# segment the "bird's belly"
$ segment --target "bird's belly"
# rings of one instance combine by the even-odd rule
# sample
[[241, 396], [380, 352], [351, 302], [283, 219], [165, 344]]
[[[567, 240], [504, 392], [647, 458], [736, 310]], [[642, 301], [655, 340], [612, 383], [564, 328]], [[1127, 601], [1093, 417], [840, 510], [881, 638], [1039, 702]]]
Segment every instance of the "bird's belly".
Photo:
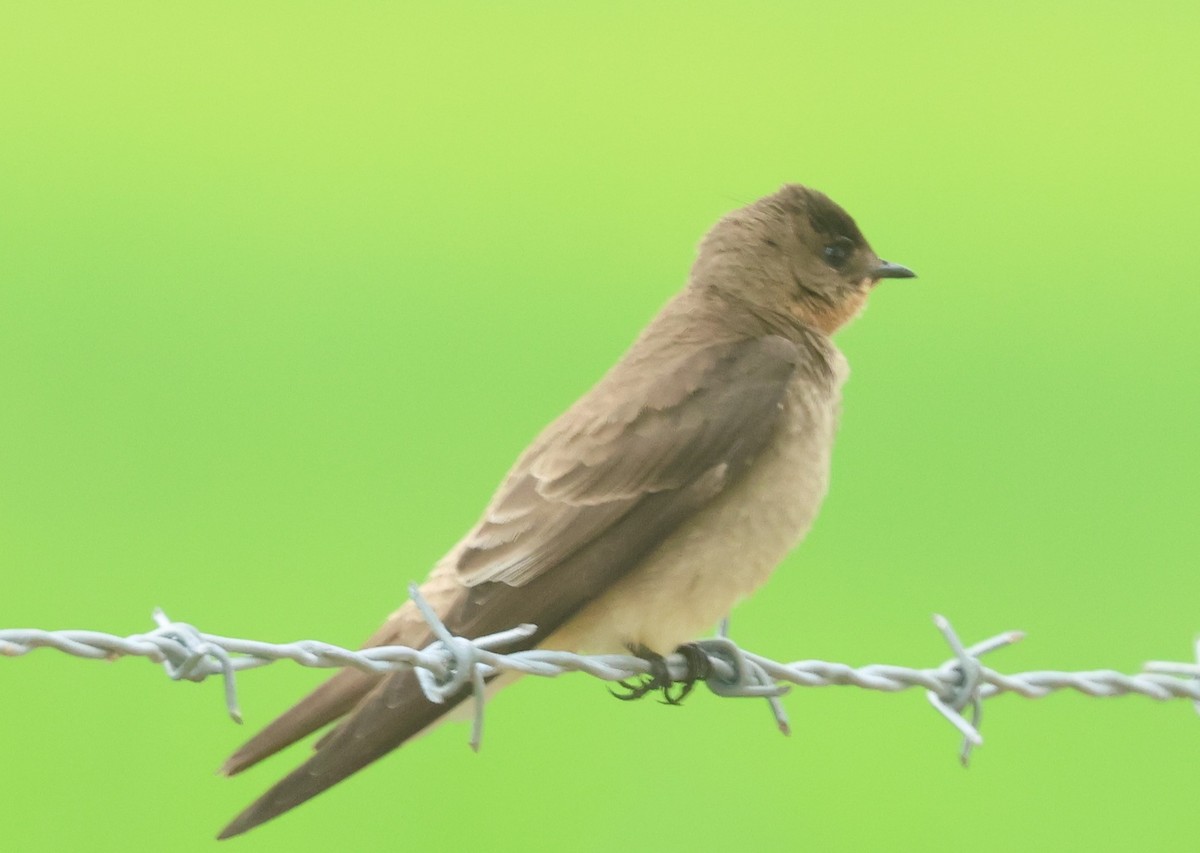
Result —
[[639, 566], [543, 642], [543, 647], [591, 652], [623, 651], [629, 645], [641, 645], [664, 654], [710, 630], [735, 604], [765, 582], [778, 563], [809, 529], [827, 490], [831, 448], [838, 407], [837, 388], [815, 400], [802, 384], [794, 382], [785, 399], [780, 432], [733, 487], [677, 530]]

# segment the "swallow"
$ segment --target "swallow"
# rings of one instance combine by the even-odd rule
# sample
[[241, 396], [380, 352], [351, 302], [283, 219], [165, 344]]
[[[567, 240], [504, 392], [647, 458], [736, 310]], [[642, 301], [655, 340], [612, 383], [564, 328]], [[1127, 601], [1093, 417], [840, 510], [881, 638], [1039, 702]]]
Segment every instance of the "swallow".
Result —
[[[685, 287], [667, 303], [604, 377], [534, 440], [511, 468], [478, 521], [435, 567], [419, 590], [452, 633], [472, 639], [529, 622], [537, 629], [522, 645], [594, 653], [635, 649], [648, 656], [663, 656], [708, 629], [761, 584], [810, 528], [827, 491], [831, 456], [848, 364], [831, 337], [860, 313], [880, 280], [913, 277], [911, 269], [879, 259], [849, 214], [821, 192], [793, 184], [723, 217], [702, 239]], [[425, 697], [412, 670], [373, 675], [347, 668], [331, 678], [243, 745], [220, 770], [232, 776], [333, 722], [310, 756], [233, 820], [218, 837], [233, 837], [296, 807], [438, 723], [470, 690], [437, 705]], [[404, 603], [365, 644], [424, 647], [435, 639], [411, 602]]]

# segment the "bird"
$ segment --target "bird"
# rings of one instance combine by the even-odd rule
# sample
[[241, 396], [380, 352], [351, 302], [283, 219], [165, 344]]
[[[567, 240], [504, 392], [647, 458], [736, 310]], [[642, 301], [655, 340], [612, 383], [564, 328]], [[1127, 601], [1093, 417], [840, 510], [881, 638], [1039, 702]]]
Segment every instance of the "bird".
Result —
[[[476, 524], [434, 567], [419, 591], [452, 633], [470, 639], [529, 623], [537, 629], [517, 646], [585, 652], [632, 651], [656, 662], [716, 623], [759, 586], [808, 531], [828, 489], [831, 453], [849, 365], [830, 337], [862, 311], [873, 288], [882, 280], [915, 277], [910, 268], [879, 259], [850, 215], [823, 193], [799, 184], [785, 184], [778, 191], [725, 215], [702, 238], [687, 280], [597, 384], [541, 432], [515, 462]], [[334, 675], [244, 744], [218, 771], [231, 776], [328, 725], [307, 759], [238, 815], [217, 838], [234, 837], [300, 805], [439, 722], [469, 689], [438, 705], [426, 698], [412, 669], [377, 675], [347, 668]], [[410, 600], [389, 616], [364, 647], [395, 644], [423, 648], [435, 639]], [[664, 685], [662, 670], [634, 694]]]

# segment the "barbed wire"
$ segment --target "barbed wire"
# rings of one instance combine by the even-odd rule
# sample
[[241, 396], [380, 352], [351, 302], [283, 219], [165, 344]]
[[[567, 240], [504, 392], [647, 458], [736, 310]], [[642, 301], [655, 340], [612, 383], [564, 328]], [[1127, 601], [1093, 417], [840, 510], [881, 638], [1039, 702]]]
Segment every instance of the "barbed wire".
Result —
[[[475, 706], [470, 745], [477, 750], [482, 739], [484, 686], [489, 677], [507, 672], [546, 677], [579, 671], [611, 683], [653, 676], [655, 663], [633, 655], [587, 655], [540, 649], [504, 653], [496, 650], [531, 636], [537, 629], [529, 624], [473, 640], [452, 635], [412, 584], [408, 591], [438, 640], [424, 649], [393, 645], [353, 650], [320, 641], [273, 643], [208, 634], [187, 623], [172, 621], [158, 608], [152, 615], [158, 627], [149, 633], [124, 636], [84, 630], [0, 629], [0, 655], [16, 657], [44, 647], [82, 658], [114, 660], [123, 657], [143, 657], [163, 665], [170, 679], [197, 681], [219, 675], [223, 680], [226, 709], [235, 722], [242, 723], [236, 688], [236, 673], [284, 660], [315, 668], [352, 667], [373, 674], [413, 668], [427, 698], [441, 704], [469, 688]], [[981, 663], [981, 656], [1023, 639], [1023, 632], [1008, 631], [969, 646], [963, 644], [947, 619], [935, 614], [934, 623], [952, 651], [951, 658], [932, 668], [874, 664], [858, 667], [818, 660], [781, 662], [748, 652], [728, 638], [728, 622], [723, 622], [718, 636], [693, 644], [707, 660], [707, 672], [701, 679], [712, 692], [725, 697], [759, 697], [769, 700], [778, 727], [785, 735], [791, 730], [779, 698], [793, 687], [849, 686], [891, 693], [922, 687], [930, 704], [963, 736], [960, 758], [965, 765], [973, 748], [984, 743], [979, 729], [984, 701], [1005, 692], [1036, 699], [1057, 691], [1070, 690], [1097, 698], [1137, 694], [1157, 700], [1189, 699], [1200, 713], [1200, 663], [1149, 661], [1134, 675], [1109, 670], [1065, 672], [1049, 670], [1004, 674]], [[696, 656], [674, 653], [662, 662], [671, 681], [686, 682], [694, 677]], [[1194, 649], [1200, 662], [1200, 639]]]

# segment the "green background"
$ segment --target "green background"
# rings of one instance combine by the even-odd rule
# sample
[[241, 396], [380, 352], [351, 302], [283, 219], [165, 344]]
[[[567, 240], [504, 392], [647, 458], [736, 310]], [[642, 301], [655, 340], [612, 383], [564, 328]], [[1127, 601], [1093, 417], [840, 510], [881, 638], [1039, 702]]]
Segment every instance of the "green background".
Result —
[[[968, 642], [1018, 627], [1030, 638], [989, 660], [1002, 670], [1136, 668], [1147, 658], [1186, 659], [1200, 622], [1197, 424], [1199, 20], [1193, 3], [635, 3], [155, 2], [5, 3], [0, 33], [0, 626], [147, 631], [153, 605], [216, 634], [358, 644], [475, 518], [518, 450], [606, 369], [685, 277], [697, 239], [719, 215], [793, 180], [819, 187], [850, 209], [880, 254], [918, 270], [917, 282], [884, 282], [865, 316], [838, 338], [852, 365], [830, 496], [813, 534], [733, 621], [744, 646], [780, 658], [933, 665], [948, 656], [929, 614], [946, 613]], [[1200, 723], [1188, 702], [1002, 697], [987, 707], [984, 745], [966, 772], [957, 764], [958, 737], [918, 693], [796, 690], [786, 700], [796, 732], [780, 738], [761, 703], [698, 694], [681, 709], [611, 701], [599, 683], [582, 676], [523, 682], [492, 704], [482, 754], [470, 753], [464, 726], [447, 727], [233, 845], [249, 850], [531, 850], [1194, 849]], [[5, 850], [214, 850], [214, 832], [302, 754], [302, 748], [232, 781], [212, 775], [225, 753], [323, 676], [285, 663], [240, 679], [247, 730], [226, 720], [218, 682], [174, 684], [146, 661], [86, 662], [43, 651], [0, 663], [0, 837]]]

